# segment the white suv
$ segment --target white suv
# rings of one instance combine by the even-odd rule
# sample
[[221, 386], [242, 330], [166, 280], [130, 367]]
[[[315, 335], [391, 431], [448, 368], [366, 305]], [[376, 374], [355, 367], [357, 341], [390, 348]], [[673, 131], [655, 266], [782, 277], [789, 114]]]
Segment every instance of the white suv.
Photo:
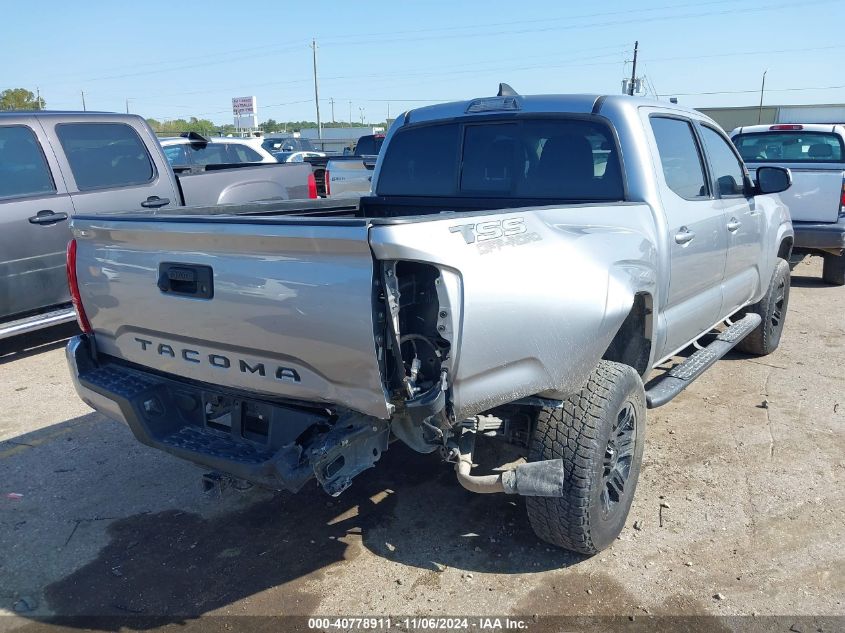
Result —
[[219, 137], [221, 138], [205, 138], [198, 135], [193, 135], [186, 137], [166, 138], [160, 140], [164, 153], [169, 163], [174, 167], [182, 167], [196, 165], [252, 163], [277, 163], [278, 161], [273, 155], [261, 146], [261, 139]]

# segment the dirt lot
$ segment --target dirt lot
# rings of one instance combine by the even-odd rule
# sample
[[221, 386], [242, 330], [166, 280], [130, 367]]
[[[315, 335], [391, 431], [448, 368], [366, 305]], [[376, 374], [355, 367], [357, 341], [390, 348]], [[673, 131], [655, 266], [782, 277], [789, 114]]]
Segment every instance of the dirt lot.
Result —
[[845, 289], [821, 285], [818, 260], [796, 268], [787, 328], [779, 351], [764, 359], [730, 356], [669, 405], [650, 413], [644, 469], [627, 527], [614, 547], [589, 560], [549, 548], [532, 535], [520, 500], [496, 496], [474, 496], [460, 489], [448, 468], [396, 445], [344, 495], [333, 500], [313, 486], [298, 496], [232, 491], [215, 500], [200, 492], [200, 469], [138, 444], [124, 426], [92, 412], [73, 393], [60, 343], [0, 358], [0, 613], [0, 630], [31, 630], [38, 615], [164, 615], [163, 624], [222, 614], [476, 614], [533, 616], [556, 615], [733, 615], [844, 616], [845, 607]]

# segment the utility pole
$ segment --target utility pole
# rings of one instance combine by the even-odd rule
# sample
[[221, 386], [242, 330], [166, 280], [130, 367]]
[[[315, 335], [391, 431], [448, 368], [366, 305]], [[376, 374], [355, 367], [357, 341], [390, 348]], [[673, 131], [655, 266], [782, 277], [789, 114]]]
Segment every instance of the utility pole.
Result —
[[314, 82], [315, 101], [318, 133], [318, 138], [322, 141], [322, 129], [320, 115], [317, 67], [317, 48], [316, 39], [312, 39], [313, 64]]
[[352, 127], [352, 103], [351, 99], [348, 103], [349, 105], [349, 126]]
[[361, 123], [363, 126], [364, 122], [364, 107], [360, 106], [359, 107], [360, 115], [361, 119]]
[[129, 100], [127, 97], [125, 101], [126, 109], [126, 114], [129, 114]]
[[766, 75], [769, 69], [766, 69], [763, 74], [762, 78], [762, 82], [760, 95], [760, 99], [758, 111], [758, 119], [757, 123], [760, 124], [761, 122], [763, 102], [765, 85]]
[[634, 91], [636, 76], [637, 59], [638, 51], [638, 41], [635, 41], [635, 46], [634, 50], [632, 70], [631, 81], [628, 92], [629, 96], [634, 96]]
[[330, 98], [331, 109], [332, 117], [332, 123], [335, 123], [335, 113], [334, 108], [335, 102], [334, 97]]
[[87, 111], [85, 99], [84, 91], [81, 91], [81, 92], [83, 111]]
[[37, 96], [37, 100], [36, 102], [37, 106], [37, 110], [41, 111], [41, 105], [40, 88], [36, 87]]

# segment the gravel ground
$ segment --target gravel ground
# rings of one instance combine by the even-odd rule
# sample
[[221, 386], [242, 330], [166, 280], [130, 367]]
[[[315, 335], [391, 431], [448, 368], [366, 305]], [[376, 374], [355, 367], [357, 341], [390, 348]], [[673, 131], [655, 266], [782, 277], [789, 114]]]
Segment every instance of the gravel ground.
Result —
[[[208, 615], [352, 615], [425, 614], [526, 616], [538, 631], [548, 615], [647, 617], [653, 615], [772, 616], [845, 616], [845, 373], [845, 289], [821, 285], [818, 259], [797, 266], [786, 329], [779, 351], [763, 359], [731, 354], [669, 405], [650, 413], [643, 471], [626, 530], [611, 548], [589, 559], [547, 547], [532, 535], [521, 501], [501, 496], [474, 496], [458, 487], [449, 469], [430, 456], [421, 456], [396, 445], [344, 495], [332, 500], [312, 485], [297, 497], [252, 490], [210, 497], [200, 492], [200, 469], [137, 443], [126, 428], [93, 412], [74, 395], [60, 342], [0, 357], [0, 609], [0, 630], [36, 630], [41, 616], [63, 615], [165, 616], [158, 624], [217, 621]], [[845, 619], [815, 627], [812, 620], [791, 630], [834, 630]]]

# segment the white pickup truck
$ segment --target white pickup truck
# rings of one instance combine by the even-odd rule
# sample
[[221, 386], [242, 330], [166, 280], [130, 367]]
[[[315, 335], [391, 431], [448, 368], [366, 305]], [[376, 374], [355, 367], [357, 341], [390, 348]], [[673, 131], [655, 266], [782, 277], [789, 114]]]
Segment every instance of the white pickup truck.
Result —
[[762, 166], [773, 165], [789, 168], [793, 177], [793, 186], [780, 196], [789, 209], [795, 233], [793, 264], [810, 253], [824, 257], [823, 278], [829, 284], [845, 285], [845, 126], [825, 124], [778, 124], [741, 127], [732, 131], [731, 137], [751, 172]]

